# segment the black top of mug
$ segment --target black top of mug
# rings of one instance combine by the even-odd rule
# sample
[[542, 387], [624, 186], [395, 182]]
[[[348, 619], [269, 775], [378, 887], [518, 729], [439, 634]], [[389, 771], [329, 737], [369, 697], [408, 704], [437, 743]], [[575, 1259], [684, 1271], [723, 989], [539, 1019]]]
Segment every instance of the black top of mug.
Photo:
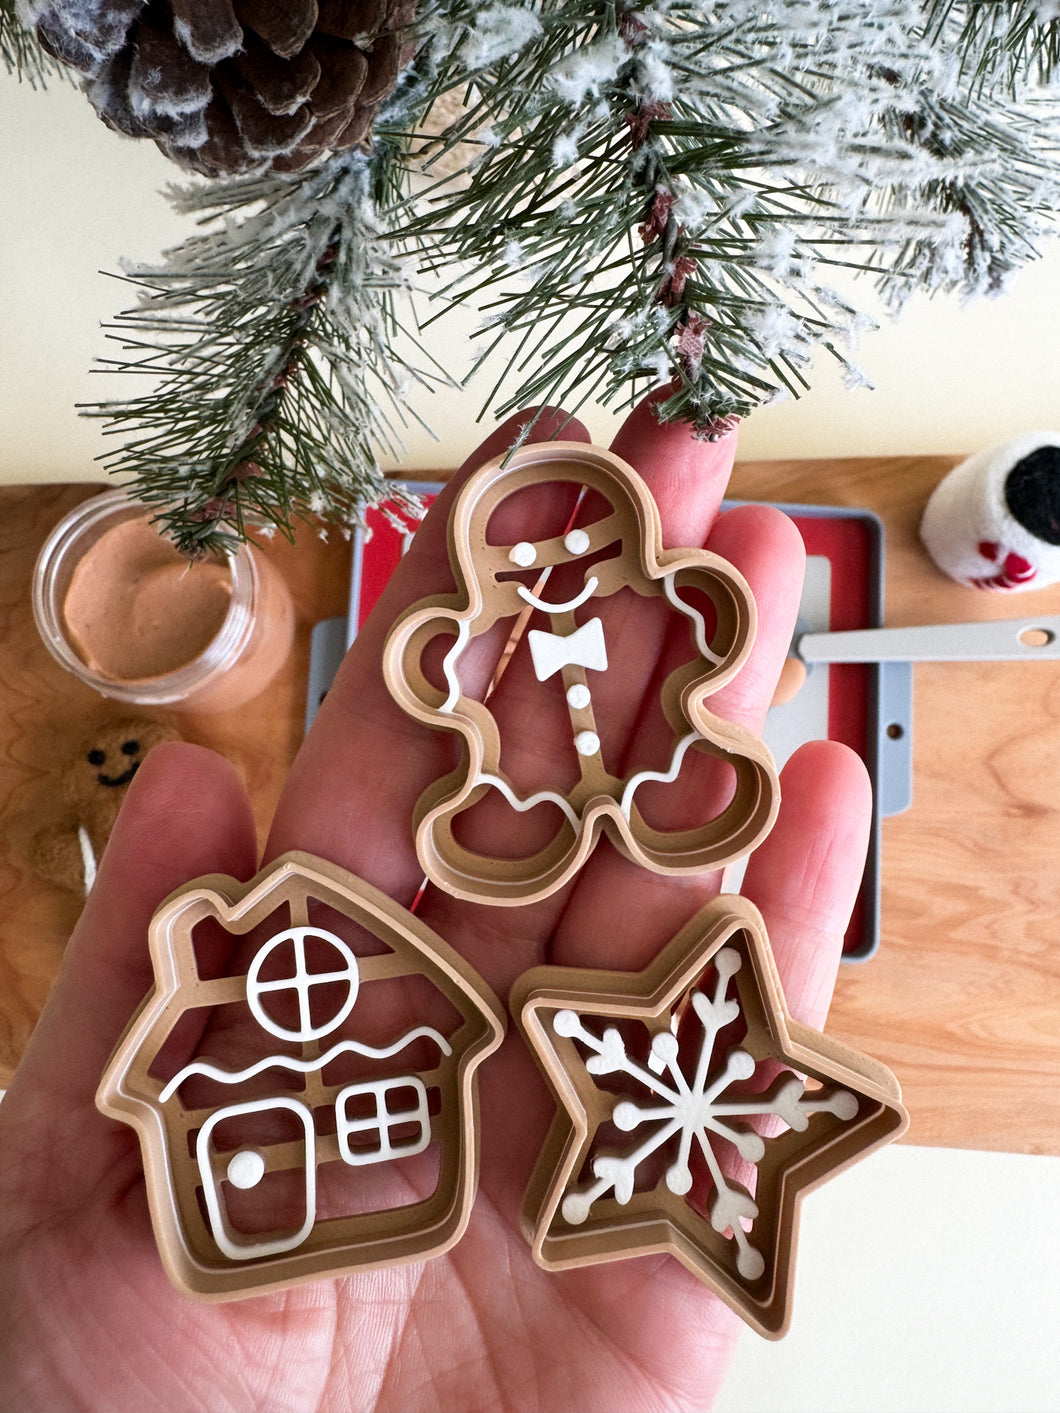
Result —
[[1010, 512], [1017, 521], [1037, 538], [1051, 545], [1060, 545], [1060, 446], [1044, 445], [1035, 449], [1015, 464], [1005, 479], [1005, 498]]

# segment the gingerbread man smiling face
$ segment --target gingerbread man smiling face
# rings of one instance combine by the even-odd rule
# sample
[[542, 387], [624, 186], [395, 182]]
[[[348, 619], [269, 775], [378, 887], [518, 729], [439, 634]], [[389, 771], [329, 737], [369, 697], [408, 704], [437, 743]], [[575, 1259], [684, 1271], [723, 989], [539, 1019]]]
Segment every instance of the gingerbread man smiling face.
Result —
[[149, 750], [163, 742], [181, 739], [177, 730], [164, 722], [148, 717], [105, 717], [97, 721], [78, 739], [68, 759], [63, 763], [58, 784], [64, 807], [63, 816], [40, 831], [33, 840], [30, 856], [36, 873], [49, 881], [77, 893], [87, 893], [95, 877], [96, 864], [105, 847], [127, 789]]
[[[458, 591], [416, 604], [392, 629], [383, 658], [388, 685], [399, 704], [419, 721], [460, 736], [463, 748], [458, 766], [423, 793], [415, 817], [418, 856], [429, 878], [459, 898], [517, 905], [553, 892], [573, 876], [604, 833], [629, 859], [658, 872], [682, 874], [721, 867], [753, 849], [772, 825], [779, 799], [774, 765], [765, 746], [746, 730], [711, 714], [704, 702], [738, 672], [754, 642], [755, 610], [749, 587], [732, 566], [704, 549], [663, 550], [658, 509], [637, 473], [612, 454], [580, 443], [535, 444], [483, 467], [468, 480], [454, 504], [449, 527], [450, 557]], [[476, 834], [459, 821], [484, 801], [512, 816], [501, 832], [509, 838], [519, 817], [542, 816], [525, 849], [497, 856], [467, 841]], [[632, 725], [615, 734], [609, 719], [623, 716], [635, 696], [642, 718], [652, 697], [670, 732], [664, 753], [637, 758], [640, 747]], [[717, 765], [712, 785], [694, 790], [696, 805], [689, 816], [689, 774], [706, 757]], [[504, 673], [482, 667], [490, 643]], [[662, 616], [670, 619], [662, 659], [657, 656]], [[531, 752], [535, 763], [532, 780], [517, 762]], [[528, 723], [532, 723], [533, 750], [525, 750]], [[440, 654], [431, 642], [444, 635], [448, 640]]]

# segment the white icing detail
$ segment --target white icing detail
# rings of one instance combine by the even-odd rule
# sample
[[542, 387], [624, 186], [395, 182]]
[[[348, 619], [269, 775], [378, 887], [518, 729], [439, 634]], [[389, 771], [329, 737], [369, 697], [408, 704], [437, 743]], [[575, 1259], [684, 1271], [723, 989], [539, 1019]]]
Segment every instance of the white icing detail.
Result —
[[589, 536], [584, 529], [574, 529], [567, 534], [564, 541], [564, 545], [568, 552], [574, 555], [582, 555], [589, 549], [591, 541]]
[[567, 690], [566, 699], [571, 709], [580, 710], [588, 707], [591, 701], [591, 694], [586, 684], [575, 683]]
[[94, 848], [87, 830], [84, 825], [78, 825], [77, 836], [82, 858], [84, 891], [86, 896], [94, 885], [97, 869], [97, 865]]
[[453, 1052], [447, 1040], [431, 1026], [420, 1026], [408, 1032], [388, 1046], [376, 1047], [349, 1040], [339, 1042], [319, 1057], [303, 1060], [281, 1054], [267, 1057], [240, 1071], [227, 1071], [206, 1060], [192, 1061], [166, 1084], [159, 1096], [159, 1103], [165, 1103], [187, 1079], [195, 1075], [201, 1075], [226, 1084], [235, 1084], [254, 1077], [273, 1066], [304, 1074], [320, 1069], [342, 1054], [351, 1053], [374, 1059], [385, 1059], [397, 1053], [418, 1038], [425, 1037], [436, 1042], [443, 1055], [448, 1056]]
[[594, 756], [600, 751], [600, 739], [596, 732], [586, 730], [577, 734], [574, 741], [577, 752], [583, 756]]
[[514, 809], [520, 812], [525, 812], [542, 802], [550, 802], [559, 807], [575, 830], [580, 827], [580, 820], [567, 799], [557, 793], [546, 790], [535, 793], [524, 800], [517, 796], [507, 782], [499, 777], [483, 773], [474, 781], [475, 785], [484, 784], [490, 785], [499, 790]]
[[[431, 1134], [427, 1090], [418, 1075], [351, 1084], [338, 1094], [335, 1105], [339, 1151], [344, 1162], [354, 1166], [366, 1165], [414, 1155], [424, 1150], [430, 1142]], [[412, 1088], [416, 1097], [412, 1108], [393, 1110], [387, 1104], [388, 1092]], [[366, 1096], [373, 1102], [373, 1112], [350, 1118], [347, 1113], [349, 1099]], [[395, 1144], [391, 1139], [391, 1129], [410, 1124], [418, 1125], [418, 1134]], [[378, 1137], [374, 1147], [351, 1147], [349, 1140], [352, 1134], [374, 1134]]]
[[266, 1170], [265, 1158], [254, 1149], [242, 1149], [233, 1155], [227, 1167], [227, 1180], [234, 1186], [242, 1190], [248, 1190], [256, 1186], [262, 1179]]
[[558, 1011], [555, 1015], [553, 1021], [553, 1027], [557, 1034], [569, 1038], [579, 1034], [581, 1027], [581, 1022], [576, 1012], [568, 1008]]
[[535, 675], [539, 681], [544, 681], [567, 665], [579, 666], [591, 670], [604, 671], [608, 666], [602, 619], [594, 618], [567, 635], [532, 629], [527, 634]]
[[[304, 1104], [284, 1096], [236, 1104], [217, 1111], [207, 1119], [199, 1131], [196, 1142], [196, 1154], [211, 1231], [217, 1246], [228, 1259], [240, 1261], [268, 1256], [295, 1249], [305, 1241], [315, 1223], [316, 1213], [316, 1186], [315, 1143], [312, 1114]], [[270, 1239], [255, 1239], [250, 1237], [237, 1241], [232, 1239], [221, 1209], [219, 1187], [210, 1159], [209, 1139], [216, 1125], [223, 1120], [243, 1115], [268, 1112], [277, 1109], [289, 1111], [299, 1119], [304, 1131], [305, 1152], [304, 1175], [306, 1206], [305, 1219], [297, 1231]]]
[[554, 613], [572, 611], [586, 602], [591, 598], [599, 583], [597, 577], [591, 576], [587, 581], [583, 590], [576, 597], [565, 603], [550, 603], [537, 597], [523, 585], [517, 585], [517, 592], [527, 603], [545, 613]]
[[444, 703], [438, 708], [439, 712], [447, 714], [452, 712], [461, 694], [461, 688], [455, 673], [455, 661], [466, 645], [470, 635], [470, 620], [464, 619], [459, 622], [456, 641], [443, 660], [442, 668], [445, 679], [449, 685], [449, 693]]
[[513, 546], [509, 553], [509, 561], [521, 567], [526, 568], [534, 565], [537, 555], [534, 545], [529, 542], [523, 541]]
[[695, 730], [677, 740], [669, 768], [665, 771], [642, 771], [630, 777], [624, 788], [620, 803], [620, 807], [625, 818], [629, 820], [633, 794], [648, 780], [667, 784], [672, 783], [679, 773], [684, 756], [689, 747], [696, 741], [704, 738]]
[[567, 1191], [559, 1208], [565, 1221], [575, 1226], [585, 1222], [597, 1200], [610, 1198], [623, 1206], [632, 1199], [643, 1163], [670, 1148], [663, 1180], [672, 1194], [685, 1195], [693, 1188], [692, 1151], [698, 1147], [714, 1185], [708, 1219], [716, 1232], [734, 1243], [736, 1268], [746, 1281], [760, 1278], [766, 1262], [752, 1240], [758, 1208], [745, 1185], [725, 1175], [716, 1150], [720, 1142], [733, 1146], [745, 1162], [756, 1166], [766, 1155], [768, 1141], [740, 1120], [775, 1114], [792, 1130], [805, 1131], [814, 1113], [829, 1113], [846, 1123], [856, 1116], [859, 1106], [856, 1095], [845, 1089], [807, 1091], [804, 1080], [792, 1072], [775, 1093], [740, 1093], [734, 1086], [756, 1074], [757, 1062], [740, 1048], [723, 1049], [720, 1035], [741, 1013], [739, 995], [729, 996], [730, 984], [743, 959], [734, 948], [724, 947], [715, 954], [713, 995], [696, 987], [690, 998], [701, 1028], [698, 1046], [682, 1053], [675, 1036], [666, 1029], [653, 1035], [647, 1066], [630, 1054], [620, 1030], [610, 1025], [597, 1035], [573, 1009], [560, 1010], [552, 1019], [553, 1030], [590, 1053], [582, 1059], [588, 1075], [624, 1074], [641, 1089], [644, 1097], [620, 1099], [610, 1115], [618, 1131], [638, 1135], [621, 1151], [598, 1151], [590, 1155], [591, 1182]]
[[674, 572], [665, 576], [661, 581], [665, 595], [673, 607], [693, 621], [694, 638], [698, 652], [705, 658], [716, 665], [721, 664], [724, 660], [723, 656], [713, 652], [706, 640], [706, 624], [703, 615], [695, 608], [677, 596]]
[[[320, 1038], [334, 1030], [347, 1018], [356, 1000], [359, 986], [359, 972], [356, 958], [344, 941], [324, 929], [311, 927], [294, 927], [277, 934], [264, 943], [255, 956], [247, 974], [247, 1000], [254, 1017], [264, 1029], [277, 1038], [302, 1042]], [[348, 988], [347, 997], [331, 1017], [317, 1024], [312, 1023], [309, 988], [330, 983], [345, 983]], [[340, 970], [316, 973], [307, 971], [305, 950], [306, 938], [320, 939], [337, 950], [345, 965]], [[297, 995], [299, 1022], [295, 1028], [283, 1027], [269, 1015], [262, 1002], [262, 995], [286, 991], [293, 992]], [[289, 944], [294, 953], [294, 975], [264, 982], [259, 979], [263, 964], [276, 948]]]

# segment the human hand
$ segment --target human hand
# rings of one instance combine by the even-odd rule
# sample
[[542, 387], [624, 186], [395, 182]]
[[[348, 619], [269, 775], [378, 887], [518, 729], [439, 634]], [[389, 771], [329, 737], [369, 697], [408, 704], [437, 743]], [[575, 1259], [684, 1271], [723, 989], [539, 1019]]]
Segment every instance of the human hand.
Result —
[[[136, 1135], [96, 1113], [93, 1094], [108, 1054], [152, 981], [145, 942], [150, 915], [165, 896], [192, 877], [220, 871], [245, 880], [257, 870], [254, 828], [244, 789], [227, 762], [200, 748], [174, 744], [152, 753], [132, 785], [54, 991], [0, 1112], [0, 1284], [6, 1304], [0, 1343], [0, 1406], [21, 1409], [287, 1409], [660, 1409], [710, 1406], [741, 1325], [736, 1316], [673, 1259], [654, 1256], [555, 1274], [538, 1269], [518, 1225], [522, 1192], [553, 1111], [552, 1101], [515, 1029], [479, 1072], [482, 1141], [479, 1193], [467, 1234], [449, 1254], [424, 1264], [352, 1276], [223, 1305], [194, 1304], [171, 1287], [154, 1246]], [[295, 847], [331, 859], [408, 906], [422, 882], [411, 831], [412, 808], [447, 756], [446, 738], [404, 717], [388, 695], [379, 666], [388, 626], [409, 603], [451, 586], [444, 529], [448, 491], [421, 531], [346, 661], [289, 775], [266, 850], [267, 859]], [[779, 823], [750, 861], [743, 890], [764, 913], [792, 1014], [813, 1026], [824, 1019], [865, 852], [869, 790], [861, 762], [839, 746], [818, 743], [804, 748], [785, 769]], [[518, 911], [465, 903], [428, 888], [418, 915], [465, 956], [503, 1000], [520, 972], [540, 962], [639, 969], [720, 886], [716, 875], [673, 880], [637, 869], [602, 842], [573, 885]], [[738, 678], [708, 701], [711, 711], [759, 730], [791, 637], [801, 582], [803, 548], [794, 527], [775, 511], [749, 506], [717, 518], [736, 440], [696, 443], [681, 426], [661, 426], [643, 404], [622, 429], [613, 448], [644, 475], [659, 505], [667, 546], [705, 544], [743, 572], [759, 603], [759, 636]], [[631, 735], [642, 715], [627, 687], [612, 703]], [[497, 430], [464, 471], [505, 449], [515, 423]], [[511, 701], [498, 703], [532, 749], [534, 727]], [[543, 417], [535, 435], [553, 435], [562, 418]], [[588, 439], [577, 423], [562, 426], [564, 439]]]

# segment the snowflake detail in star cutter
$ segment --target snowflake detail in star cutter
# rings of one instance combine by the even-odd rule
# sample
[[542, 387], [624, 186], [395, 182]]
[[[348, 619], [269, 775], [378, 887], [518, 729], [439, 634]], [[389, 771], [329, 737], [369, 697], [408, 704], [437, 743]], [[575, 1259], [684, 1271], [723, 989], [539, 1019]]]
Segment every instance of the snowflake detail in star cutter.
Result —
[[632, 1078], [655, 1102], [644, 1105], [628, 1098], [617, 1102], [611, 1120], [620, 1131], [649, 1130], [638, 1145], [623, 1153], [599, 1151], [590, 1159], [594, 1182], [568, 1191], [561, 1204], [561, 1215], [570, 1225], [579, 1225], [587, 1219], [595, 1202], [609, 1195], [622, 1205], [631, 1200], [640, 1168], [652, 1155], [677, 1142], [677, 1152], [663, 1175], [667, 1188], [676, 1195], [689, 1194], [693, 1185], [691, 1157], [694, 1146], [703, 1156], [714, 1186], [708, 1216], [715, 1231], [737, 1242], [736, 1265], [741, 1276], [752, 1281], [763, 1274], [765, 1260], [748, 1235], [759, 1210], [747, 1187], [724, 1173], [715, 1141], [726, 1140], [752, 1167], [764, 1157], [767, 1140], [752, 1128], [734, 1121], [770, 1115], [780, 1118], [789, 1130], [806, 1131], [812, 1113], [827, 1112], [846, 1122], [858, 1115], [858, 1098], [847, 1089], [807, 1092], [804, 1080], [790, 1072], [763, 1094], [738, 1094], [732, 1087], [754, 1077], [759, 1063], [743, 1048], [719, 1049], [718, 1034], [741, 1015], [739, 1000], [727, 996], [730, 981], [743, 963], [736, 949], [726, 947], [714, 957], [716, 976], [713, 996], [697, 989], [689, 997], [702, 1032], [690, 1074], [683, 1067], [677, 1035], [671, 1030], [658, 1031], [653, 1036], [646, 1066], [631, 1057], [619, 1030], [610, 1026], [598, 1037], [573, 1009], [560, 1010], [552, 1021], [557, 1034], [574, 1039], [591, 1052], [584, 1066], [592, 1076], [620, 1072]]
[[764, 1336], [777, 1339], [790, 1321], [799, 1206], [805, 1193], [903, 1132], [908, 1124], [898, 1083], [886, 1066], [790, 1016], [762, 917], [744, 897], [724, 894], [701, 908], [639, 973], [548, 964], [523, 973], [513, 987], [509, 1005], [556, 1101], [556, 1113], [524, 1193], [523, 1224], [536, 1262], [547, 1270], [564, 1270], [665, 1252], [679, 1261]]

